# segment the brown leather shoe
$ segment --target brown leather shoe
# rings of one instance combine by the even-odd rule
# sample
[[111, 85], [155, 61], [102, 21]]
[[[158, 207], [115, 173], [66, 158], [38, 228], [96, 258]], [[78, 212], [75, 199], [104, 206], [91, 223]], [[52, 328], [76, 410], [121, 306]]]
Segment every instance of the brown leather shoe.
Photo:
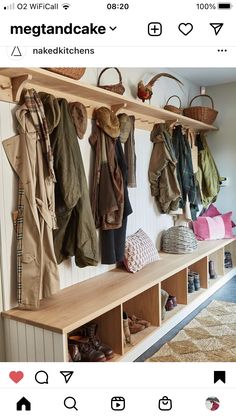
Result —
[[81, 355], [77, 344], [69, 343], [68, 347], [70, 358], [71, 356], [71, 361], [73, 362], [77, 362], [81, 361]]
[[112, 348], [106, 344], [101, 342], [99, 338], [95, 336], [91, 341], [91, 343], [93, 343], [95, 349], [99, 351], [103, 352], [106, 358], [106, 360], [109, 360], [113, 358], [114, 357], [114, 353]]
[[131, 320], [135, 321], [134, 322], [142, 325], [146, 328], [151, 326], [151, 323], [148, 321], [144, 319], [139, 318], [133, 314], [131, 317]]
[[139, 323], [134, 322], [129, 316], [128, 321], [128, 323], [130, 331], [131, 334], [135, 334], [145, 329], [145, 326]]
[[96, 350], [93, 345], [90, 341], [89, 338], [78, 336], [70, 336], [69, 338], [70, 342], [71, 342], [75, 343], [78, 347], [79, 351], [81, 355], [81, 361], [84, 362], [105, 362], [106, 358], [103, 352], [99, 350]]
[[114, 353], [111, 347], [106, 344], [101, 342], [101, 340], [97, 334], [98, 325], [95, 323], [90, 323], [86, 325], [85, 325], [79, 329], [78, 333], [82, 335], [83, 336], [88, 337], [90, 342], [94, 347], [97, 351], [99, 351], [103, 352], [106, 358], [106, 360], [110, 360], [114, 357]]

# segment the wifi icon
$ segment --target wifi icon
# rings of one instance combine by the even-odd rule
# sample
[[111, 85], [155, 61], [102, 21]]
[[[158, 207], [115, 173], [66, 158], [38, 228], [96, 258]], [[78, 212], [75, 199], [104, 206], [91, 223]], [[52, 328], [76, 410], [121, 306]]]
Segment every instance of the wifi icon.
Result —
[[61, 5], [63, 6], [62, 7], [66, 10], [70, 7], [70, 4], [66, 3], [65, 3]]

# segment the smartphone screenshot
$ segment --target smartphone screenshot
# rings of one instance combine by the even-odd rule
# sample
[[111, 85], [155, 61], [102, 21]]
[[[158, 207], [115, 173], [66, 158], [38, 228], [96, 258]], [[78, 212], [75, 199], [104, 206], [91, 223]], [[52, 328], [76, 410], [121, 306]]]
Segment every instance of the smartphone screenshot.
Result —
[[236, 373], [236, 141], [236, 64], [235, 1], [138, 1], [110, 2], [106, 0], [68, 1], [0, 0], [0, 307], [0, 417], [40, 419], [44, 416], [91, 418], [163, 418], [235, 418], [234, 407]]

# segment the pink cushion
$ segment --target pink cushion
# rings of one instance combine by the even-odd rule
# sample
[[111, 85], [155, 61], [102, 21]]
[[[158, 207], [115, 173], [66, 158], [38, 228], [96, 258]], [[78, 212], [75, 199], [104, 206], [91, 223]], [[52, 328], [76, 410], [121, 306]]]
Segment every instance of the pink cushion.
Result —
[[[201, 216], [202, 217], [214, 217], [219, 215], [223, 215], [222, 214], [212, 203], [208, 208]], [[233, 228], [236, 227], [236, 225], [233, 221], [232, 219], [231, 223], [232, 221], [232, 226]]]
[[213, 217], [200, 217], [195, 221], [192, 222], [193, 229], [197, 240], [211, 240], [229, 238], [233, 237], [231, 220], [232, 212], [231, 212]]
[[157, 250], [154, 244], [147, 234], [140, 228], [137, 232], [130, 236], [126, 240], [125, 247], [125, 251], [124, 262], [126, 269], [130, 272], [134, 273], [138, 271], [146, 265], [159, 259], [159, 255]]

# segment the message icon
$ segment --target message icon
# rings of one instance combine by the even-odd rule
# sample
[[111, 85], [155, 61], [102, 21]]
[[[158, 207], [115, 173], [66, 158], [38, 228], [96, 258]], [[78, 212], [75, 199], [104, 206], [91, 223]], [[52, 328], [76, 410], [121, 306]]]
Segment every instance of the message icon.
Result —
[[48, 374], [47, 372], [43, 370], [40, 370], [36, 372], [35, 377], [35, 381], [39, 384], [47, 384], [49, 383], [48, 380], [49, 379]]

